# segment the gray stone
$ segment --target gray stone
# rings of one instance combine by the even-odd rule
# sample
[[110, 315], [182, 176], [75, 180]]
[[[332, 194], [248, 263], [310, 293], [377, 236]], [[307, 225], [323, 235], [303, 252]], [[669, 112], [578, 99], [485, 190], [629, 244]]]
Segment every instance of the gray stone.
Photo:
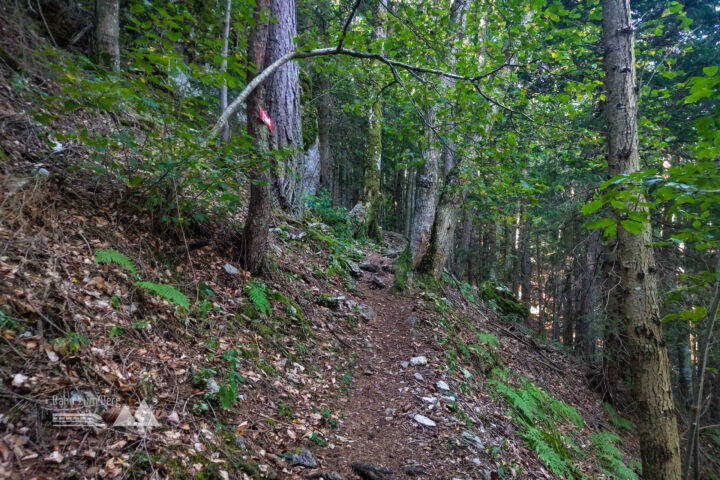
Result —
[[215, 379], [211, 378], [210, 378], [206, 380], [206, 385], [211, 394], [216, 394], [220, 391], [220, 387], [218, 383]]
[[420, 323], [421, 321], [418, 317], [414, 316], [409, 316], [404, 322], [410, 325], [416, 325]]
[[449, 386], [445, 381], [441, 380], [439, 381], [438, 381], [436, 385], [439, 389], [447, 391], [451, 390]]
[[362, 276], [363, 275], [362, 271], [357, 263], [351, 260], [346, 260], [346, 264], [350, 274], [355, 277], [358, 278]]
[[410, 362], [404, 361], [402, 362], [401, 363], [402, 368], [408, 368], [410, 364], [408, 363]]
[[426, 403], [432, 404], [433, 405], [437, 403], [438, 401], [436, 397], [422, 397], [422, 400]]
[[379, 271], [379, 267], [376, 265], [372, 263], [368, 262], [364, 262], [359, 265], [359, 268], [365, 271], [372, 272], [370, 273], [375, 273]]
[[224, 264], [223, 268], [228, 274], [235, 275], [239, 274], [239, 270], [235, 267], [232, 265], [228, 263]]
[[415, 366], [426, 365], [427, 363], [427, 358], [424, 356], [418, 356], [410, 359], [410, 365]]
[[467, 430], [462, 432], [461, 436], [468, 444], [481, 450], [484, 450], [484, 445], [477, 435]]
[[289, 464], [293, 466], [300, 466], [308, 468], [317, 468], [318, 464], [309, 450], [303, 448], [295, 453], [287, 454], [287, 459]]
[[414, 376], [415, 379], [419, 381], [424, 381], [424, 377], [419, 373], [415, 373]]
[[419, 414], [417, 414], [413, 416], [413, 420], [422, 425], [428, 427], [436, 427], [437, 425], [433, 420], [429, 419], [429, 418]]
[[384, 282], [376, 275], [375, 274], [372, 278], [372, 284], [377, 288], [382, 289], [386, 288], [386, 286]]
[[376, 319], [376, 314], [370, 306], [362, 304], [357, 305], [357, 310], [359, 314], [364, 320], [369, 321]]
[[403, 468], [404, 473], [409, 476], [418, 476], [426, 474], [424, 468], [420, 465], [408, 465]]

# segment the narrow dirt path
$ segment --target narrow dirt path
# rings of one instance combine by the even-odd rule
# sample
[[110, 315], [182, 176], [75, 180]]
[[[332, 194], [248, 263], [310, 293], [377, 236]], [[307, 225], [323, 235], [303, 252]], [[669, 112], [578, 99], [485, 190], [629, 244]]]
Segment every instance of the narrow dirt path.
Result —
[[[433, 314], [422, 300], [390, 295], [389, 288], [375, 289], [368, 278], [358, 284], [359, 295], [364, 304], [373, 308], [377, 317], [359, 327], [358, 334], [365, 337], [365, 347], [358, 351], [351, 389], [348, 396], [337, 400], [332, 408], [344, 415], [336, 434], [348, 439], [325, 452], [325, 472], [336, 471], [344, 478], [374, 478], [353, 476], [351, 464], [359, 462], [392, 469], [393, 475], [378, 476], [377, 478], [415, 478], [450, 479], [472, 467], [472, 463], [460, 467], [458, 458], [452, 458], [453, 442], [449, 429], [457, 430], [458, 426], [443, 407], [443, 395], [447, 403], [449, 393], [437, 387], [438, 380], [451, 381], [441, 376], [443, 354], [438, 342], [431, 337], [436, 333], [423, 321]], [[412, 417], [420, 413], [436, 423], [435, 427], [422, 426]], [[407, 365], [411, 358], [423, 356], [428, 360], [426, 365]], [[386, 285], [392, 285], [392, 274], [385, 274], [382, 278]], [[370, 257], [371, 262], [380, 263], [381, 257]], [[435, 397], [435, 405], [427, 401]]]

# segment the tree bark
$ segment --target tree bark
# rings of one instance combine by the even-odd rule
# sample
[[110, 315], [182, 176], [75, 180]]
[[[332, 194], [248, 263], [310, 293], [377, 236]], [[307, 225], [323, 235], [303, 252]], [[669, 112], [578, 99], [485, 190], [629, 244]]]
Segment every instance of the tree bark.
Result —
[[565, 309], [563, 321], [563, 344], [568, 347], [572, 347], [574, 340], [573, 336], [574, 330], [573, 328], [575, 320], [573, 296], [573, 265], [572, 261], [566, 273], [563, 295], [565, 304]]
[[[364, 236], [378, 243], [382, 242], [382, 236], [380, 226], [381, 200], [380, 191], [382, 156], [382, 125], [383, 113], [382, 96], [378, 93], [369, 110], [368, 123], [367, 144], [364, 157], [364, 175], [361, 201], [366, 211], [365, 221], [361, 231]], [[373, 3], [372, 12], [373, 40], [383, 42], [386, 37], [385, 27], [387, 15], [382, 1], [377, 0]], [[379, 53], [383, 54], [382, 46]]]
[[[269, 80], [267, 88], [267, 112], [273, 121], [274, 129], [270, 149], [279, 150], [287, 147], [289, 151], [284, 162], [276, 163], [272, 178], [275, 197], [281, 209], [287, 212], [297, 214], [302, 210], [302, 200], [304, 167], [303, 162], [300, 99], [299, 68], [296, 62], [287, 62], [278, 68]], [[277, 20], [269, 25], [268, 37], [271, 41], [267, 43], [264, 66], [270, 65], [295, 50], [294, 39], [296, 35], [296, 0], [272, 0], [270, 13]]]
[[[248, 212], [240, 243], [240, 261], [244, 268], [253, 274], [261, 273], [263, 267], [268, 245], [269, 228], [271, 216], [271, 178], [270, 171], [262, 160], [269, 152], [269, 141], [270, 133], [268, 127], [261, 121], [259, 109], [265, 101], [266, 90], [264, 84], [260, 84], [248, 97], [247, 120], [248, 133], [252, 139], [254, 150], [255, 163], [248, 173], [251, 182]], [[249, 60], [257, 66], [257, 70], [261, 71], [263, 67], [268, 36], [268, 20], [262, 23], [260, 14], [255, 15], [255, 27], [250, 35], [248, 44]], [[271, 0], [257, 0], [257, 6], [258, 12], [263, 12], [266, 18], [269, 5]]]
[[459, 247], [457, 251], [457, 256], [455, 272], [456, 277], [462, 280], [465, 276], [465, 272], [469, 263], [470, 251], [472, 237], [473, 223], [473, 216], [469, 206], [464, 212], [460, 237]]
[[330, 177], [331, 173], [332, 165], [330, 142], [331, 122], [331, 108], [330, 83], [328, 78], [325, 73], [321, 73], [317, 82], [318, 88], [318, 129], [319, 145], [320, 167], [320, 190], [325, 189], [330, 193], [333, 181]]
[[600, 230], [597, 230], [592, 232], [588, 238], [584, 265], [582, 273], [579, 306], [577, 314], [577, 339], [581, 355], [586, 361], [589, 360], [594, 350], [595, 338], [591, 331], [590, 323], [592, 319], [592, 315], [595, 305], [595, 294], [594, 283], [601, 246]]
[[[231, 17], [231, 0], [226, 0], [224, 12], [223, 39], [223, 48], [221, 54], [222, 58], [220, 70], [222, 74], [227, 72], [227, 59], [229, 47], [229, 40]], [[220, 93], [220, 113], [224, 112], [227, 108], [228, 104], [228, 87], [227, 80], [223, 80]], [[230, 124], [228, 121], [223, 127], [221, 135], [221, 140], [226, 143], [230, 138]]]
[[95, 48], [96, 60], [99, 64], [116, 72], [120, 70], [119, 26], [119, 0], [96, 0], [96, 18], [95, 41]]
[[[440, 145], [440, 139], [434, 129], [440, 106], [436, 104], [431, 107], [428, 117], [428, 141], [425, 158], [418, 178], [416, 207], [413, 217], [413, 224], [410, 237], [410, 249], [412, 257], [412, 268], [433, 276], [436, 280], [440, 278], [450, 250], [449, 244], [436, 244], [442, 242], [446, 243], [454, 241], [455, 217], [464, 200], [464, 194], [461, 184], [462, 177], [459, 165], [454, 165], [455, 174], [451, 170], [455, 160], [449, 145]], [[457, 44], [464, 36], [468, 9], [470, 5], [470, 0], [453, 0], [450, 13], [450, 29], [454, 32], [451, 40], [452, 46], [444, 61], [455, 71]], [[441, 159], [443, 162], [443, 168], [447, 169], [447, 178], [440, 197], [441, 211], [436, 221], [437, 194]], [[452, 77], [442, 76], [441, 81], [442, 89], [449, 94], [454, 90], [455, 82]], [[422, 262], [433, 241], [432, 254], [435, 258]], [[454, 204], [448, 203], [452, 201], [459, 202]]]
[[[642, 463], [643, 478], [648, 480], [677, 479], [681, 474], [681, 465], [678, 432], [670, 379], [669, 365], [666, 347], [662, 337], [655, 275], [656, 270], [652, 246], [651, 226], [645, 222], [641, 234], [631, 234], [620, 224], [617, 231], [620, 284], [615, 294], [620, 296], [621, 309], [633, 380], [633, 395], [638, 408], [638, 430]], [[602, 0], [602, 14], [606, 100], [605, 111], [607, 125], [608, 167], [610, 176], [637, 172], [640, 168], [637, 123], [637, 110], [638, 106], [634, 44], [634, 30], [632, 24], [630, 0]], [[644, 213], [648, 208], [635, 204], [628, 206]]]

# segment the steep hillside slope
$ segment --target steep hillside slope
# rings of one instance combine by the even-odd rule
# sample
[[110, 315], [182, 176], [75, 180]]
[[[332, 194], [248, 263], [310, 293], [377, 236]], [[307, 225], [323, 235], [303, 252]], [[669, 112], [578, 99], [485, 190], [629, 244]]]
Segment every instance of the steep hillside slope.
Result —
[[[397, 297], [389, 294], [395, 253], [365, 249], [364, 256], [320, 231], [323, 225], [309, 221], [278, 224], [273, 242], [273, 267], [265, 279], [248, 279], [219, 248], [205, 247], [185, 255], [175, 253], [176, 245], [154, 240], [150, 225], [77, 182], [59, 182], [40, 174], [24, 177], [2, 175], [2, 241], [0, 302], [3, 306], [2, 378], [3, 470], [12, 477], [142, 477], [155, 474], [162, 477], [303, 478], [309, 474], [334, 472], [349, 479], [354, 462], [389, 468], [397, 478], [555, 478], [559, 475], [601, 477], [601, 463], [590, 454], [593, 433], [612, 425], [598, 397], [586, 388], [582, 365], [516, 329], [457, 288], [448, 288], [447, 298], [422, 292]], [[189, 310], [138, 286], [131, 270], [116, 263], [96, 263], [98, 250], [121, 252], [131, 260], [141, 280], [173, 285], [190, 297]], [[114, 425], [122, 405], [134, 412], [142, 401], [147, 402], [160, 425], [150, 429]], [[554, 456], [538, 457], [527, 429], [534, 424], [549, 446], [559, 441], [569, 461], [554, 466]], [[98, 413], [98, 424], [91, 427], [58, 426], [58, 412]], [[582, 418], [582, 430], [562, 408], [547, 412], [551, 422], [539, 418], [555, 398], [575, 407]], [[522, 406], [522, 375], [550, 395]], [[353, 256], [360, 261], [357, 278], [345, 274]], [[297, 448], [310, 450], [312, 458], [294, 457]]]
[[[442, 293], [411, 290], [399, 296], [390, 293], [402, 238], [388, 234], [389, 245], [359, 244], [341, 237], [312, 212], [300, 219], [277, 217], [272, 229], [269, 267], [263, 278], [252, 278], [234, 263], [233, 238], [243, 214], [205, 221], [192, 229], [177, 229], [130, 205], [123, 196], [123, 184], [102, 183], [81, 167], [91, 153], [79, 143], [53, 141], [53, 131], [80, 124], [101, 135], [111, 123], [88, 118], [79, 108], [46, 127], [36, 121], [36, 114], [54, 114], [38, 95], [59, 89], [40, 69], [21, 72], [0, 63], [0, 372], [0, 475], [9, 478], [363, 478], [489, 479], [506, 478], [636, 478], [628, 466], [636, 447], [627, 422], [611, 414], [586, 384], [584, 366], [554, 346], [534, 339], [484, 304], [471, 287], [448, 280]], [[3, 33], [14, 30], [2, 19]]]

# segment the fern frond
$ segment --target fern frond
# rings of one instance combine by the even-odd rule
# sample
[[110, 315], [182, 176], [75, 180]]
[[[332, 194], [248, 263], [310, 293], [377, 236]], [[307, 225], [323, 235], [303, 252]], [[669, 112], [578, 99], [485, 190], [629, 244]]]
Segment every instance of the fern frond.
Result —
[[272, 312], [271, 306], [266, 291], [266, 285], [256, 281], [251, 281], [245, 286], [249, 297], [259, 312], [270, 316]]
[[133, 262], [126, 256], [118, 251], [113, 249], [108, 250], [100, 249], [95, 251], [94, 259], [95, 263], [115, 263], [131, 272], [135, 278], [139, 278], [138, 271]]
[[617, 434], [607, 431], [601, 431], [591, 436], [593, 455], [603, 470], [613, 478], [620, 480], [638, 480], [638, 475], [622, 461], [622, 454], [615, 444], [620, 438]]
[[151, 291], [159, 295], [169, 301], [183, 307], [188, 311], [190, 308], [190, 299], [171, 285], [154, 283], [152, 282], [143, 281], [141, 282], [136, 282], [136, 285]]
[[495, 335], [486, 333], [476, 333], [479, 342], [485, 344], [489, 345], [492, 347], [499, 348], [499, 340]]

